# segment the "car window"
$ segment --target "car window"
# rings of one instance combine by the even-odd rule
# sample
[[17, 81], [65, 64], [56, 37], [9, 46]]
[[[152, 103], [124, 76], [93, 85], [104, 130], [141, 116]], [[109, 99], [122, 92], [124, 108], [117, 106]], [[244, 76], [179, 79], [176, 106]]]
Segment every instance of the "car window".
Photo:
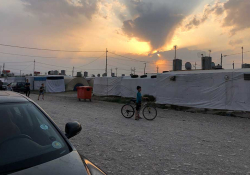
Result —
[[[4, 104], [0, 104], [0, 174], [4, 172], [14, 171], [16, 169], [21, 169], [27, 166], [34, 166], [42, 163], [48, 161], [55, 159], [64, 155], [70, 152], [68, 145], [51, 123], [46, 117], [35, 105], [30, 102], [26, 103], [20, 103]], [[30, 162], [28, 161], [33, 160]]]
[[3, 82], [3, 85], [8, 85], [8, 83], [7, 82]]

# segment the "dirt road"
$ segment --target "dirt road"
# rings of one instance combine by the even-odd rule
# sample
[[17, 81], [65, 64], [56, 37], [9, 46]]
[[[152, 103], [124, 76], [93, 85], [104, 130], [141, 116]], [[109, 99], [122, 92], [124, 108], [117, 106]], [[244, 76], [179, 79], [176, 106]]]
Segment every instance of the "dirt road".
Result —
[[70, 140], [78, 151], [103, 169], [107, 174], [120, 175], [134, 175], [147, 174], [151, 175], [180, 174], [246, 174], [250, 171], [250, 121], [249, 119], [190, 113], [158, 109], [159, 115], [155, 120], [151, 122], [144, 119], [137, 121], [123, 118], [120, 112], [121, 104], [111, 103], [98, 101], [88, 102], [79, 102], [74, 94], [46, 94], [45, 101], [36, 101], [37, 96], [32, 93], [31, 98], [41, 106], [53, 119], [63, 131], [66, 123], [70, 121], [79, 121], [82, 125], [83, 129], [81, 133]]

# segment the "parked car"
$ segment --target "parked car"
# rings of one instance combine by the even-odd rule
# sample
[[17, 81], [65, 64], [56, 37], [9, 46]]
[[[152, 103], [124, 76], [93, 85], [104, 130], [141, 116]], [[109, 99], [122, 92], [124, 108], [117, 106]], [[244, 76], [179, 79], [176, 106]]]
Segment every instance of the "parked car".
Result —
[[79, 155], [77, 151], [68, 140], [78, 134], [82, 128], [78, 122], [70, 122], [65, 125], [65, 133], [63, 133], [47, 114], [33, 101], [21, 94], [9, 91], [1, 91], [0, 94], [0, 174], [27, 175], [43, 175], [47, 174], [60, 175], [105, 175], [105, 173], [87, 159]]
[[17, 83], [12, 83], [11, 85], [14, 92], [25, 92], [26, 91], [26, 87], [25, 86], [26, 82], [15, 82]]
[[3, 82], [2, 89], [3, 90], [7, 90], [7, 87], [8, 83], [7, 82]]

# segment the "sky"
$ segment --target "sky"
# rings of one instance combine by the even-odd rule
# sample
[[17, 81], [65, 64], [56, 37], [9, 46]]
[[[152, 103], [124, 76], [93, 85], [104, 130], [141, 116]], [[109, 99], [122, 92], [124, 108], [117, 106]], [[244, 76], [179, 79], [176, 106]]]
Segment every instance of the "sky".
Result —
[[[106, 57], [106, 47], [108, 51], [108, 74], [117, 70], [118, 76], [122, 74], [130, 75], [131, 68], [136, 68], [136, 74], [143, 74], [146, 62], [146, 73], [156, 73], [158, 68], [159, 72], [171, 70], [174, 57], [173, 46], [177, 45], [177, 58], [183, 59], [183, 70], [186, 62], [190, 62], [194, 68], [201, 69], [201, 54], [211, 55], [216, 65], [220, 63], [221, 54], [223, 54], [223, 68], [232, 70], [234, 61], [236, 68], [240, 68], [242, 61], [241, 48], [244, 47], [244, 63], [250, 63], [249, 53], [250, 49], [250, 14], [248, 10], [250, 6], [250, 0], [124, 0], [10, 0], [0, 0], [0, 65], [5, 64], [5, 70], [10, 70], [17, 74], [23, 73], [27, 74], [33, 72], [35, 59], [35, 70], [43, 74], [51, 70], [66, 70], [67, 75], [71, 75], [74, 66], [74, 73], [88, 71], [89, 75], [105, 73]], [[60, 51], [39, 50], [2, 46], [4, 45], [27, 47], [56, 50]], [[82, 51], [80, 52], [64, 52], [66, 51]]]

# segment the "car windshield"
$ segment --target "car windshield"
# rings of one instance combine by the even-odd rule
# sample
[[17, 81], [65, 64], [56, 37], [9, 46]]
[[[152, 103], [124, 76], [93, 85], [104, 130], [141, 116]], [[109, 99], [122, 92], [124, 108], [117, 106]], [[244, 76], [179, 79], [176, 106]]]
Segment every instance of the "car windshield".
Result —
[[70, 150], [66, 142], [45, 115], [31, 102], [25, 103], [18, 103], [0, 104], [0, 174], [12, 172], [34, 166], [57, 158], [69, 153]]
[[3, 85], [8, 85], [8, 83], [7, 82], [3, 82]]

